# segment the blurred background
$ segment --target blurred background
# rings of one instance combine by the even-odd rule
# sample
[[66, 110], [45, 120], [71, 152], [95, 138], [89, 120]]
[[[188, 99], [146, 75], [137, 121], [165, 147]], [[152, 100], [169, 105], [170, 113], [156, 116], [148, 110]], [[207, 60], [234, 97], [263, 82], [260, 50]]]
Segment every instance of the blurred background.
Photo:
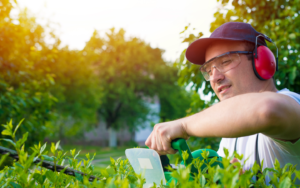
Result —
[[[274, 77], [278, 89], [286, 88], [299, 93], [300, 89], [300, 28], [300, 1], [278, 0], [211, 0], [159, 1], [123, 0], [102, 1], [92, 0], [84, 1], [72, 0], [0, 0], [0, 123], [4, 124], [12, 119], [14, 125], [25, 118], [17, 136], [21, 137], [24, 133], [29, 132], [27, 148], [42, 141], [55, 142], [60, 140], [62, 149], [67, 151], [71, 148], [82, 149], [82, 154], [96, 152], [96, 164], [105, 165], [109, 160], [109, 156], [115, 157], [124, 156], [124, 150], [131, 147], [142, 146], [156, 123], [173, 120], [196, 113], [218, 102], [209, 84], [205, 82], [199, 71], [199, 66], [193, 65], [185, 59], [185, 50], [190, 43], [201, 37], [209, 37], [211, 32], [226, 21], [249, 22], [256, 30], [269, 36], [279, 48], [279, 70]], [[192, 150], [202, 148], [218, 149], [219, 138], [191, 138], [188, 142]], [[271, 50], [275, 51], [275, 47], [270, 44]]]

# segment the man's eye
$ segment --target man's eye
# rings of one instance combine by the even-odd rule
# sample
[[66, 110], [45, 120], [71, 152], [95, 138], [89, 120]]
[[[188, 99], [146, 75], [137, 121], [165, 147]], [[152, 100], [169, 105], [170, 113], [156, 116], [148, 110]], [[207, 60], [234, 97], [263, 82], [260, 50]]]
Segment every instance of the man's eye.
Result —
[[222, 62], [222, 65], [226, 65], [232, 62], [230, 61], [232, 60], [226, 60]]

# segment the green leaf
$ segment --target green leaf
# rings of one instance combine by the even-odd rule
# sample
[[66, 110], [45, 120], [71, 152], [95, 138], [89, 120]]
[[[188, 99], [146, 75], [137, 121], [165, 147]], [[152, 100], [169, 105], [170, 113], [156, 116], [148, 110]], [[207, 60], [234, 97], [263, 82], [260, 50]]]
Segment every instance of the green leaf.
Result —
[[112, 165], [115, 165], [115, 160], [111, 157], [110, 156], [110, 161]]
[[16, 147], [18, 148], [22, 146], [24, 144], [28, 137], [28, 133], [27, 131], [24, 135], [23, 133], [23, 137], [16, 142]]
[[236, 158], [241, 161], [243, 157], [243, 154], [240, 155], [237, 153], [234, 154], [235, 158]]
[[114, 169], [115, 168], [113, 168], [110, 166], [109, 165], [106, 169], [106, 172], [110, 175], [114, 175], [116, 173]]
[[88, 153], [87, 152], [86, 157], [89, 161], [90, 157], [90, 154]]
[[68, 158], [69, 165], [70, 165], [71, 167], [73, 162], [71, 158]]
[[260, 169], [260, 166], [255, 162], [252, 167], [253, 173], [256, 174], [257, 174]]
[[24, 120], [24, 118], [23, 118], [16, 127], [13, 134], [13, 139], [15, 136], [15, 134], [18, 129]]
[[223, 149], [226, 159], [229, 155], [229, 153], [228, 149], [224, 147]]
[[9, 153], [5, 153], [7, 154], [3, 154], [1, 157], [0, 162], [0, 166], [2, 166], [2, 165], [6, 159], [9, 155]]
[[76, 150], [77, 149], [72, 149], [74, 150], [70, 150], [72, 156], [74, 157]]
[[10, 183], [13, 187], [14, 188], [21, 188], [23, 187], [18, 184], [13, 182], [10, 182]]
[[[23, 183], [23, 184], [27, 184], [28, 180], [28, 174], [23, 172], [21, 172], [21, 175], [19, 177], [19, 181]], [[20, 172], [19, 171], [19, 173], [20, 173]]]
[[56, 151], [58, 149], [60, 142], [59, 140], [56, 144], [55, 149]]
[[214, 162], [216, 162], [217, 158], [218, 157], [213, 157], [209, 162], [210, 167]]
[[283, 178], [285, 179], [279, 183], [279, 188], [284, 188], [291, 187], [291, 179], [289, 177], [285, 177], [287, 178]]
[[20, 167], [21, 169], [25, 169], [24, 168], [20, 163], [16, 162], [17, 163], [14, 163], [16, 167]]
[[6, 129], [2, 131], [2, 135], [5, 135], [12, 136], [12, 132], [10, 130]]
[[57, 182], [56, 181], [56, 176], [54, 172], [49, 170], [45, 173], [46, 176], [49, 180], [50, 181], [53, 183]]
[[12, 118], [9, 123], [7, 125], [10, 130], [14, 129], [13, 128], [12, 121]]
[[275, 160], [274, 166], [275, 170], [279, 171], [280, 173], [281, 171], [281, 169], [279, 161], [278, 161], [276, 157]]
[[44, 185], [43, 184], [46, 178], [46, 175], [42, 175], [38, 173], [35, 173], [34, 172], [33, 177], [40, 185]]
[[222, 178], [222, 174], [218, 172], [214, 174], [213, 179], [214, 184], [215, 183]]
[[79, 152], [74, 156], [74, 159], [76, 159], [79, 154], [80, 154], [81, 150], [77, 151]]
[[77, 170], [81, 165], [82, 161], [81, 161], [77, 163], [76, 168]]
[[51, 148], [50, 149], [53, 154], [54, 156], [56, 152], [56, 148], [54, 143], [51, 143]]
[[182, 65], [184, 61], [185, 57], [186, 50], [183, 50], [180, 56], [179, 63], [179, 65]]
[[42, 155], [45, 160], [50, 161], [54, 161], [54, 158], [52, 157], [50, 157], [46, 155]]
[[263, 171], [264, 176], [265, 175], [269, 172], [276, 173], [278, 175], [281, 173], [276, 170], [272, 168], [265, 168]]
[[41, 148], [40, 150], [40, 154], [42, 154], [46, 147], [47, 143], [45, 143]]
[[209, 151], [205, 150], [201, 153], [201, 155], [203, 158], [204, 159], [208, 159], [209, 153]]
[[138, 178], [137, 177], [133, 175], [130, 175], [126, 178], [128, 178], [131, 183], [132, 183], [138, 180]]
[[38, 152], [35, 152], [31, 154], [25, 163], [25, 168], [27, 169], [32, 165], [34, 160], [37, 153]]
[[83, 178], [81, 174], [75, 172], [75, 177], [78, 181], [83, 182]]
[[106, 169], [100, 169], [101, 175], [105, 177], [106, 178], [110, 177], [109, 176], [109, 174]]
[[16, 146], [16, 144], [10, 139], [0, 139], [1, 140], [11, 143], [15, 148]]
[[[2, 181], [5, 177], [5, 173], [0, 173], [0, 182], [3, 182]], [[0, 183], [0, 184], [1, 184], [2, 183]]]
[[289, 75], [289, 82], [292, 84], [294, 84], [294, 79], [295, 81], [296, 75], [297, 67], [296, 66], [292, 67], [292, 68]]
[[206, 183], [206, 180], [203, 174], [200, 176], [199, 182], [202, 188], [203, 187], [204, 187]]

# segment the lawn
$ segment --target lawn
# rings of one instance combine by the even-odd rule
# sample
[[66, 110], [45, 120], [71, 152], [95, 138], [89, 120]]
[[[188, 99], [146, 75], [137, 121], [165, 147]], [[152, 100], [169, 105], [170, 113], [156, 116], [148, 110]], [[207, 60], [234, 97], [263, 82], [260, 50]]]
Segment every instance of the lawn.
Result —
[[90, 157], [92, 157], [95, 153], [95, 157], [92, 164], [94, 165], [96, 174], [97, 173], [101, 171], [99, 170], [105, 168], [110, 164], [110, 157], [116, 159], [120, 157], [122, 157], [122, 159], [126, 159], [125, 152], [126, 148], [127, 149], [131, 147], [118, 147], [114, 148], [95, 146], [90, 146], [72, 145], [63, 145], [62, 147], [65, 152], [67, 152], [67, 156], [71, 156], [70, 152], [68, 151], [75, 149], [76, 147], [76, 153], [80, 152], [77, 158], [80, 159], [86, 159], [86, 154], [90, 153]]

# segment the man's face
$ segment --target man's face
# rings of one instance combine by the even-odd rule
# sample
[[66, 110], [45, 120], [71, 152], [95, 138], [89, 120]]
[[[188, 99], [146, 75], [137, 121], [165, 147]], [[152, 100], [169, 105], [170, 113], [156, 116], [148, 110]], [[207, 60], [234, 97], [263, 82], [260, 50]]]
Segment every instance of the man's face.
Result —
[[[259, 92], [262, 88], [262, 82], [255, 75], [253, 71], [251, 60], [248, 60], [247, 56], [243, 54], [239, 54], [241, 63], [234, 68], [224, 73], [219, 72], [217, 69], [213, 68], [212, 70], [212, 74], [210, 77], [210, 83], [214, 91], [220, 100], [221, 101], [237, 95], [253, 92]], [[227, 52], [232, 51], [245, 51], [245, 45], [241, 42], [229, 42], [223, 41], [225, 42], [221, 42], [213, 44], [207, 49], [206, 54], [206, 62], [212, 58]]]

